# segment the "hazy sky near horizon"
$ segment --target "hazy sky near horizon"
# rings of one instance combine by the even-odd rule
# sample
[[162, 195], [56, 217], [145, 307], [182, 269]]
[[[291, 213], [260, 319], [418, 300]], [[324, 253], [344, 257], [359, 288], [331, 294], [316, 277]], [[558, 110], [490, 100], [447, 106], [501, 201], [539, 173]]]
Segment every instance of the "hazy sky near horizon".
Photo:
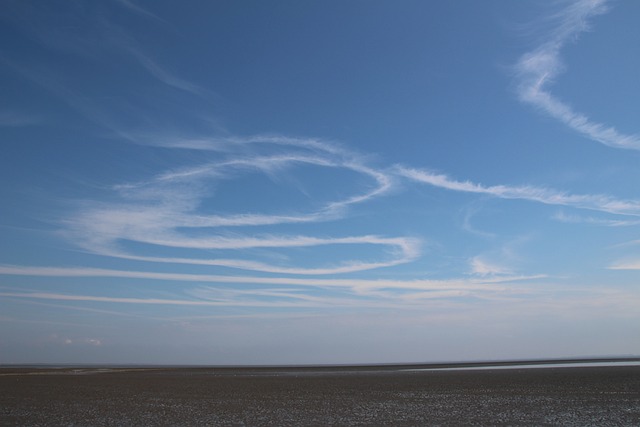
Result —
[[0, 9], [0, 204], [0, 363], [183, 363], [187, 364], [362, 363], [590, 356], [640, 354], [640, 127], [637, 119], [640, 106], [640, 2], [586, 0], [549, 2], [527, 1], [189, 1], [102, 0], [93, 2], [4, 0]]

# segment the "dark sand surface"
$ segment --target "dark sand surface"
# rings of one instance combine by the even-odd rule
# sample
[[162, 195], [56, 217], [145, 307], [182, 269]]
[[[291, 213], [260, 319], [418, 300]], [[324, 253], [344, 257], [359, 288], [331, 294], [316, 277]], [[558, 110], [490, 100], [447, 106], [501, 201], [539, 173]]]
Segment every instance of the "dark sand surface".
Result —
[[408, 371], [389, 366], [385, 367], [281, 368], [168, 368], [130, 369], [69, 368], [55, 369], [13, 368], [0, 369], [0, 425], [67, 425], [71, 426], [120, 425], [278, 425], [489, 425], [640, 426], [640, 366], [630, 366], [521, 369], [514, 366], [508, 369]]

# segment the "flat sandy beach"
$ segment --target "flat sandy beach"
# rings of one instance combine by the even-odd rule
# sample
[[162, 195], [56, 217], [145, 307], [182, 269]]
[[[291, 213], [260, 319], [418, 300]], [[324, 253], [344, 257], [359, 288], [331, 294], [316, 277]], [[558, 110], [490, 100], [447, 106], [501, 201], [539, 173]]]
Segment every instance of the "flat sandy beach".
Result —
[[[67, 425], [82, 426], [105, 425], [201, 425], [250, 426], [273, 425], [489, 425], [640, 426], [640, 366], [518, 368], [470, 370], [411, 370], [389, 367], [263, 368], [64, 368], [55, 369], [13, 368], [0, 369], [0, 425]], [[407, 368], [420, 369], [420, 365]]]

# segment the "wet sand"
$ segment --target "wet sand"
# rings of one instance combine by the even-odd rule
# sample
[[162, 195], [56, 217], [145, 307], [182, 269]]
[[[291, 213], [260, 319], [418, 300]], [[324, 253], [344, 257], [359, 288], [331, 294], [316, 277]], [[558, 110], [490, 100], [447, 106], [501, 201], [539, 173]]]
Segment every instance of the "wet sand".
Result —
[[423, 369], [429, 365], [410, 366], [297, 368], [72, 368], [54, 369], [8, 368], [0, 369], [0, 425], [68, 425], [81, 426], [110, 425], [201, 425], [247, 426], [279, 425], [487, 425], [640, 426], [640, 366], [522, 368], [471, 370], [438, 370], [412, 371], [406, 369]]

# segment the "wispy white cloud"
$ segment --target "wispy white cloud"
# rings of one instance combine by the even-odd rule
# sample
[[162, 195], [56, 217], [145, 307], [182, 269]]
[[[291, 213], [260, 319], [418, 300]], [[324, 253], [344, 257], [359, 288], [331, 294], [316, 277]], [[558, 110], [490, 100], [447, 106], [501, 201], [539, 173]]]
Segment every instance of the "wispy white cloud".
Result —
[[435, 173], [425, 170], [409, 168], [399, 166], [397, 170], [399, 174], [412, 180], [448, 190], [487, 195], [504, 199], [516, 199], [527, 200], [552, 205], [556, 205], [600, 211], [614, 214], [636, 216], [640, 215], [640, 202], [635, 200], [620, 200], [606, 195], [594, 194], [574, 195], [550, 189], [531, 186], [510, 186], [506, 185], [486, 186], [468, 181], [457, 181], [444, 174]]
[[522, 247], [530, 241], [531, 237], [526, 234], [503, 241], [495, 247], [483, 251], [479, 254], [469, 259], [469, 265], [471, 274], [483, 277], [507, 277], [515, 275], [525, 258], [521, 255]]
[[[310, 309], [329, 308], [333, 309], [346, 308], [378, 308], [393, 309], [408, 308], [435, 300], [448, 299], [481, 295], [486, 299], [490, 299], [492, 294], [498, 293], [502, 294], [499, 298], [504, 298], [511, 292], [488, 287], [483, 289], [469, 290], [447, 290], [423, 291], [399, 294], [394, 294], [387, 292], [380, 292], [376, 294], [377, 298], [373, 298], [369, 295], [365, 297], [361, 294], [341, 297], [313, 296], [302, 293], [284, 292], [277, 290], [253, 291], [238, 292], [231, 289], [223, 289], [221, 293], [214, 289], [203, 289], [193, 292], [199, 296], [197, 299], [143, 298], [102, 296], [75, 294], [67, 294], [43, 292], [0, 292], [1, 297], [27, 301], [52, 301], [51, 305], [58, 301], [112, 304], [179, 306], [194, 308], [198, 307], [263, 308]], [[516, 297], [527, 292], [520, 291], [511, 297]], [[119, 316], [119, 312], [112, 315]]]
[[[366, 164], [364, 158], [338, 146], [316, 139], [291, 138], [271, 135], [266, 136], [218, 138], [213, 140], [201, 139], [197, 145], [172, 143], [171, 148], [205, 151], [220, 155], [225, 159], [186, 168], [164, 171], [148, 180], [123, 184], [113, 187], [123, 198], [115, 203], [86, 203], [76, 214], [64, 219], [62, 235], [89, 252], [106, 256], [146, 262], [214, 266], [280, 274], [319, 275], [349, 273], [404, 264], [416, 260], [420, 255], [420, 239], [413, 237], [393, 237], [372, 235], [350, 236], [276, 235], [259, 231], [265, 226], [292, 224], [309, 224], [325, 221], [336, 221], [345, 217], [349, 208], [389, 193], [399, 177], [453, 191], [482, 194], [505, 199], [520, 199], [547, 204], [594, 210], [621, 215], [640, 215], [640, 201], [620, 200], [604, 195], [574, 195], [550, 189], [531, 186], [486, 186], [468, 181], [457, 181], [443, 174], [400, 166], [389, 169], [374, 169]], [[267, 214], [244, 212], [222, 215], [203, 212], [198, 208], [204, 195], [201, 184], [233, 179], [248, 171], [267, 174], [277, 182], [279, 175], [295, 165], [347, 170], [372, 180], [372, 185], [355, 195], [326, 203], [317, 209], [304, 213], [297, 209], [285, 214]], [[212, 257], [200, 256], [154, 256], [125, 249], [121, 243], [126, 241], [142, 243], [159, 247], [203, 251], [214, 250], [230, 252], [262, 248], [276, 248], [280, 249], [337, 245], [371, 245], [386, 248], [386, 259], [372, 260], [343, 259], [337, 263], [306, 267], [285, 265], [228, 255]], [[510, 270], [493, 262], [477, 259], [470, 267], [475, 274], [506, 273]], [[213, 228], [252, 227], [257, 230], [247, 235], [212, 233]], [[264, 152], [274, 148], [285, 147], [272, 155]], [[260, 156], [252, 149], [259, 146]], [[228, 147], [220, 152], [221, 145]]]
[[[420, 251], [420, 242], [413, 238], [384, 238], [376, 236], [360, 236], [356, 237], [323, 239], [304, 237], [283, 237], [279, 238], [271, 237], [265, 237], [250, 239], [228, 239], [224, 242], [220, 239], [211, 240], [212, 246], [206, 246], [207, 249], [240, 249], [274, 247], [280, 248], [291, 247], [304, 247], [329, 245], [361, 244], [390, 246], [396, 255], [392, 260], [378, 262], [342, 261], [338, 266], [329, 266], [322, 268], [305, 268], [285, 267], [254, 261], [235, 259], [204, 259], [196, 258], [156, 257], [128, 254], [121, 251], [105, 251], [99, 252], [103, 255], [132, 260], [161, 263], [166, 263], [217, 266], [272, 273], [312, 275], [322, 275], [355, 272], [404, 264], [418, 258]], [[191, 248], [204, 248], [195, 244], [182, 242], [180, 246]], [[171, 240], [171, 247], [179, 244], [179, 240]], [[163, 242], [151, 242], [163, 246]]]
[[[103, 31], [101, 35], [113, 48], [117, 53], [125, 53], [144, 69], [153, 77], [162, 83], [170, 87], [180, 90], [202, 97], [211, 96], [211, 92], [191, 82], [179, 77], [172, 72], [165, 66], [161, 66], [135, 38], [130, 33], [114, 22], [103, 19], [100, 21]], [[167, 23], [161, 19], [136, 5], [128, 0], [118, 0], [130, 9], [156, 19], [158, 22]]]
[[640, 258], [627, 258], [620, 260], [616, 261], [610, 264], [607, 268], [613, 270], [640, 270]]
[[560, 211], [555, 213], [552, 217], [555, 220], [566, 223], [583, 224], [611, 227], [623, 227], [640, 225], [640, 220], [623, 220], [611, 219], [597, 218], [589, 216], [583, 216], [571, 214], [566, 214], [568, 213]]
[[594, 17], [607, 11], [607, 0], [577, 0], [570, 3], [561, 11], [550, 18], [552, 29], [546, 29], [546, 37], [543, 43], [533, 50], [523, 55], [516, 64], [517, 86], [518, 95], [521, 100], [538, 108], [578, 132], [593, 140], [612, 147], [628, 149], [640, 149], [640, 136], [624, 134], [612, 127], [593, 121], [583, 114], [575, 111], [568, 105], [554, 96], [549, 89], [554, 80], [563, 70], [561, 51], [566, 44], [574, 40], [583, 32], [589, 30], [589, 21]]
[[483, 276], [500, 275], [510, 275], [514, 273], [507, 267], [493, 261], [488, 260], [484, 257], [479, 255], [472, 258], [469, 263], [471, 268], [471, 273], [477, 275]]
[[0, 62], [21, 77], [26, 79], [39, 86], [55, 96], [61, 101], [79, 113], [87, 119], [102, 127], [120, 135], [121, 126], [119, 126], [113, 116], [78, 91], [66, 84], [65, 79], [50, 70], [39, 67], [29, 66], [25, 64], [0, 56]]
[[[84, 295], [72, 294], [63, 294], [39, 292], [24, 293], [8, 292], [0, 292], [0, 296], [18, 298], [28, 298], [50, 300], [115, 303], [126, 304], [178, 305], [191, 306], [223, 306], [238, 305], [258, 307], [269, 307], [274, 305], [273, 303], [256, 301], [252, 302], [214, 301], [190, 300], [146, 298], [108, 297]], [[300, 303], [287, 303], [281, 302], [276, 304], [279, 308], [285, 306], [300, 307]]]
[[[321, 279], [270, 277], [201, 275], [114, 270], [73, 267], [37, 267], [0, 265], [0, 274], [51, 277], [110, 277], [187, 282], [197, 282], [201, 286], [186, 291], [187, 296], [158, 298], [150, 297], [130, 297], [89, 295], [34, 291], [0, 290], [0, 297], [21, 301], [47, 304], [43, 301], [49, 301], [53, 304], [59, 301], [117, 304], [164, 305], [200, 307], [290, 308], [306, 309], [311, 308], [406, 308], [436, 300], [453, 300], [466, 297], [482, 298], [486, 300], [512, 298], [518, 299], [535, 291], [531, 284], [547, 278], [543, 276], [524, 276], [506, 275], [487, 277], [444, 280], [403, 280]], [[311, 292], [310, 288], [331, 289], [331, 293]], [[202, 286], [203, 283], [219, 283], [219, 287]], [[120, 312], [98, 311], [118, 316]], [[64, 308], [75, 309], [75, 304]], [[512, 286], [515, 282], [522, 282], [516, 287]], [[259, 285], [248, 289], [247, 285]]]
[[476, 215], [479, 209], [476, 207], [467, 207], [463, 213], [463, 219], [461, 225], [462, 229], [470, 233], [481, 237], [488, 238], [495, 238], [496, 234], [484, 230], [480, 230], [473, 225], [471, 221], [474, 215]]
[[439, 280], [418, 279], [410, 280], [331, 278], [279, 277], [234, 276], [179, 273], [168, 273], [148, 271], [134, 271], [79, 267], [52, 267], [30, 266], [0, 265], [0, 274], [5, 275], [52, 277], [112, 277], [138, 279], [209, 283], [236, 284], [276, 285], [285, 286], [303, 286], [323, 288], [342, 288], [363, 291], [379, 289], [412, 289], [417, 290], [486, 289], [491, 285], [503, 290], [507, 289], [505, 284], [515, 282], [541, 279], [545, 279], [546, 275], [510, 275], [481, 278], [470, 278]]
[[198, 96], [204, 96], [210, 94], [205, 89], [195, 84], [176, 76], [165, 68], [161, 66], [141, 49], [137, 47], [130, 41], [128, 42], [123, 42], [122, 47], [145, 69], [154, 77], [163, 83], [173, 88], [185, 91]]
[[[120, 68], [139, 66], [157, 83], [209, 100], [214, 95], [211, 91], [180, 77], [167, 66], [156, 59], [150, 49], [134, 37], [132, 33], [114, 21], [109, 19], [107, 14], [97, 14], [79, 4], [69, 3], [60, 11], [43, 13], [43, 10], [23, 1], [24, 5], [19, 5], [20, 13], [12, 14], [12, 20], [29, 37], [54, 52], [70, 55], [69, 64], [76, 64], [88, 61], [94, 65], [115, 64]], [[130, 132], [124, 132], [123, 125], [115, 126], [106, 122], [113, 122], [113, 112], [96, 103], [90, 102], [85, 90], [77, 88], [76, 83], [68, 77], [74, 76], [73, 68], [58, 69], [43, 64], [14, 61], [16, 66], [23, 69], [20, 74], [47, 88], [81, 113], [112, 131], [118, 129], [119, 136], [123, 137]], [[151, 19], [167, 27], [168, 23], [130, 0], [118, 0], [118, 3], [128, 10]], [[1, 59], [10, 62], [4, 55]], [[102, 116], [100, 120], [95, 120], [97, 116]], [[130, 61], [121, 61], [125, 57]]]
[[167, 25], [168, 23], [157, 15], [140, 6], [131, 0], [117, 0], [119, 3], [131, 11], [141, 16], [145, 17], [162, 24]]
[[[117, 311], [101, 309], [93, 307], [88, 307], [75, 304], [61, 304], [57, 302], [45, 302], [39, 298], [27, 298], [19, 297], [13, 298], [9, 296], [4, 296], [5, 301], [10, 301], [14, 304], [27, 304], [59, 309], [66, 311], [79, 311], [89, 313], [97, 314], [120, 317], [129, 317], [146, 320], [160, 320], [160, 317], [155, 317], [147, 315], [143, 315], [136, 312], [128, 311]], [[30, 294], [37, 291], [15, 290], [4, 288], [3, 292], [9, 293], [26, 294]], [[46, 324], [58, 324], [59, 322], [48, 320], [34, 320], [33, 323]], [[21, 321], [28, 321], [24, 319], [14, 318], [10, 320]], [[64, 325], [77, 325], [77, 323], [65, 322]]]
[[[60, 233], [84, 249], [97, 254], [139, 261], [218, 266], [273, 273], [300, 274], [326, 274], [345, 273], [398, 265], [416, 260], [420, 253], [420, 240], [414, 237], [385, 237], [373, 235], [324, 237], [304, 235], [276, 235], [258, 232], [261, 226], [288, 224], [299, 224], [338, 220], [344, 217], [348, 208], [386, 194], [393, 188], [394, 178], [389, 173], [369, 167], [356, 155], [329, 143], [313, 139], [300, 139], [272, 136], [264, 137], [234, 138], [216, 141], [214, 152], [222, 144], [229, 146], [241, 144], [245, 147], [237, 152], [232, 148], [225, 151], [225, 159], [188, 168], [163, 172], [149, 180], [118, 185], [114, 189], [123, 196], [118, 203], [87, 203], [74, 215], [62, 221], [65, 230]], [[300, 209], [289, 214], [240, 213], [224, 215], [211, 214], [199, 211], [200, 200], [206, 195], [200, 188], [212, 182], [233, 179], [239, 174], [255, 171], [269, 175], [278, 181], [278, 175], [294, 165], [319, 166], [330, 170], [342, 169], [370, 179], [373, 183], [354, 195], [331, 201], [309, 212], [299, 213]], [[371, 245], [387, 247], [386, 255], [390, 258], [376, 261], [344, 260], [335, 265], [305, 268], [268, 264], [263, 262], [226, 257], [208, 258], [167, 256], [163, 257], [127, 252], [121, 248], [121, 241], [131, 241], [168, 248], [234, 251], [261, 248], [290, 248], [335, 245]], [[211, 228], [254, 227], [258, 231], [248, 235], [227, 235], [211, 233]], [[283, 145], [290, 152], [255, 155], [250, 147], [260, 144], [261, 151]], [[209, 150], [208, 145], [195, 147], [188, 145], [188, 149]], [[193, 230], [188, 235], [179, 230]]]

